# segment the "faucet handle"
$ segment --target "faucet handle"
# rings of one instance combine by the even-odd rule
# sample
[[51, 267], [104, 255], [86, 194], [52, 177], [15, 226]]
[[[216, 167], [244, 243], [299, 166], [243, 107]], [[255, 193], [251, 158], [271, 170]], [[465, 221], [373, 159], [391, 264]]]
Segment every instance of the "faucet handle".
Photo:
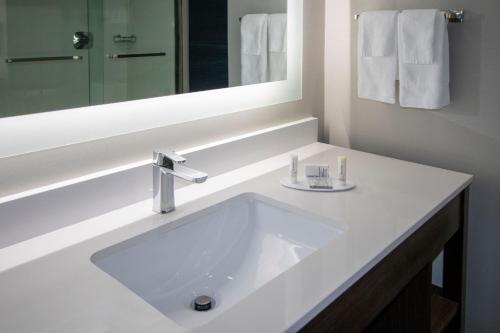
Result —
[[159, 166], [169, 166], [173, 164], [174, 163], [182, 163], [186, 162], [186, 159], [172, 151], [154, 151], [153, 156], [153, 163], [154, 163]]

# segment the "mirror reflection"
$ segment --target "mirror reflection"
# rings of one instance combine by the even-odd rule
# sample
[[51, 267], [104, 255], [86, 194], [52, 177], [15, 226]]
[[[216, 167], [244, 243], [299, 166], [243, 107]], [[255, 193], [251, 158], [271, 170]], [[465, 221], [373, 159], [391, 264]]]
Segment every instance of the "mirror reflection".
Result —
[[0, 0], [0, 117], [6, 117], [103, 104], [283, 80], [287, 78], [287, 0], [18, 0]]

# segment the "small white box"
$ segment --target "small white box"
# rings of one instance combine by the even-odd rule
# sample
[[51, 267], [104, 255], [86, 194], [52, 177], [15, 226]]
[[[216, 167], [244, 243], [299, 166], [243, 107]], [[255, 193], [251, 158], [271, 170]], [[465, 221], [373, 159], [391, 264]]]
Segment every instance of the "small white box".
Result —
[[326, 177], [326, 178], [330, 177], [329, 166], [330, 165], [305, 165], [305, 176], [309, 178], [310, 177]]

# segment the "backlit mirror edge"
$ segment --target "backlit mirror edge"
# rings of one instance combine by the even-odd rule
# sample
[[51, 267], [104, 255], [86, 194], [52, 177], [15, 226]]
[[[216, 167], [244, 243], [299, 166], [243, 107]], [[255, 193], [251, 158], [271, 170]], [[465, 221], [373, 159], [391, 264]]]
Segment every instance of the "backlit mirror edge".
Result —
[[170, 96], [134, 101], [34, 114], [0, 119], [0, 159], [86, 142], [192, 121], [295, 101], [302, 99], [303, 14], [303, 0], [288, 0], [288, 57], [287, 80], [283, 81]]

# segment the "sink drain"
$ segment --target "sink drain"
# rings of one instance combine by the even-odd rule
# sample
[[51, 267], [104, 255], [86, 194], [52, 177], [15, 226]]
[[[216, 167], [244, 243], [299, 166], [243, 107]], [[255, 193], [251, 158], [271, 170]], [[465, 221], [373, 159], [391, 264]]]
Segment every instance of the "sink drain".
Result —
[[215, 301], [212, 297], [204, 295], [198, 297], [193, 301], [192, 306], [195, 311], [204, 312], [211, 310], [215, 305]]

